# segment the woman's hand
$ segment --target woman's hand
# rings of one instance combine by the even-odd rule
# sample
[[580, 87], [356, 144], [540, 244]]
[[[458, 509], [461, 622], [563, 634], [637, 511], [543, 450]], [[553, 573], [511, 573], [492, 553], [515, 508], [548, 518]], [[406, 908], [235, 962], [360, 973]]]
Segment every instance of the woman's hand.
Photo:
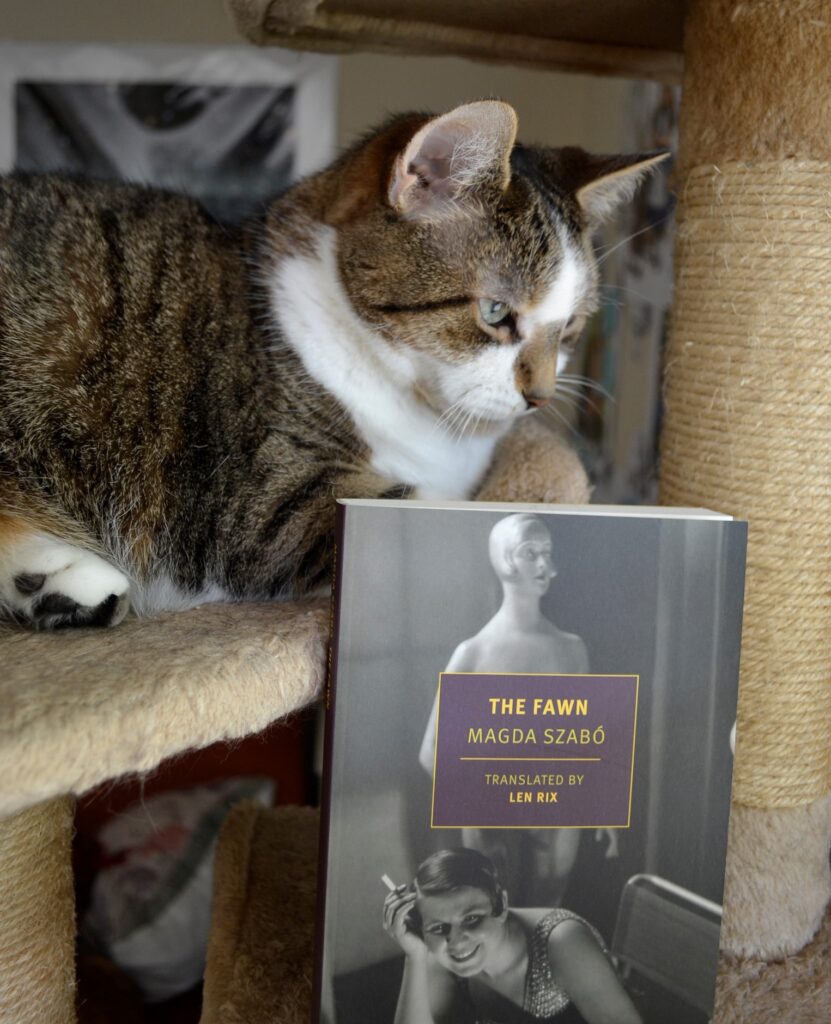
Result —
[[416, 893], [403, 886], [399, 886], [387, 895], [384, 904], [383, 928], [396, 941], [407, 956], [422, 958], [426, 957], [427, 951], [426, 945], [421, 937], [412, 927], [409, 920], [411, 912], [415, 907]]

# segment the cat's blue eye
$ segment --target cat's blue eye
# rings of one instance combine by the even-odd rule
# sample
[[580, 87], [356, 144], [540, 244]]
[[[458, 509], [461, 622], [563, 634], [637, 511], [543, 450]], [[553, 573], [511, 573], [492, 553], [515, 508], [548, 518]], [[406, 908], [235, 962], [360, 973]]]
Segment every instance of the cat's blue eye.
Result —
[[480, 299], [478, 304], [480, 314], [485, 323], [491, 326], [498, 326], [511, 317], [511, 311], [509, 307], [506, 303], [494, 300], [486, 299]]

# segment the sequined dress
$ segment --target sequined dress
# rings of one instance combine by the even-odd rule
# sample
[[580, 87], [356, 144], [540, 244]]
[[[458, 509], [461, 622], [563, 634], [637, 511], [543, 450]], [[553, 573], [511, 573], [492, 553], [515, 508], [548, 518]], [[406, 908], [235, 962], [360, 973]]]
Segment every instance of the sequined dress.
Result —
[[[548, 941], [551, 933], [557, 925], [566, 920], [577, 920], [588, 927], [605, 953], [606, 947], [598, 931], [580, 916], [568, 910], [556, 908], [544, 915], [535, 926], [530, 938], [523, 1007], [515, 1014], [516, 1020], [522, 1024], [544, 1024], [550, 1020], [553, 1024], [566, 1024], [583, 1020], [573, 1007], [567, 994], [555, 981], [552, 975], [548, 951]], [[467, 983], [463, 980], [463, 1001], [466, 1005], [466, 1024], [505, 1024], [476, 1013]]]

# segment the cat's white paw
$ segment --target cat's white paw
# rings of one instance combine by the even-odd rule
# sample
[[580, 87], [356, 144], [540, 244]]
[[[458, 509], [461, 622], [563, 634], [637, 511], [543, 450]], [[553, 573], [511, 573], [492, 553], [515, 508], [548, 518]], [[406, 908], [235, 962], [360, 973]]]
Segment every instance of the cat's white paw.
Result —
[[0, 606], [8, 617], [37, 629], [55, 629], [76, 626], [114, 626], [124, 618], [129, 608], [129, 580], [125, 575], [97, 555], [42, 534], [32, 533], [20, 538], [0, 551]]

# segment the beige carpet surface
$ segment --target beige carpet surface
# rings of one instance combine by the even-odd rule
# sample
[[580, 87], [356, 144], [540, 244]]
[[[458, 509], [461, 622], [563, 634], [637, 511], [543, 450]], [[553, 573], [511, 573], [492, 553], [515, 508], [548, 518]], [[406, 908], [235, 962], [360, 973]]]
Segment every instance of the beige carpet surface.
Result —
[[818, 932], [810, 943], [797, 953], [780, 959], [768, 960], [753, 957], [743, 958], [723, 954], [719, 968], [715, 1024], [827, 1024], [831, 1019], [831, 908], [828, 908]]
[[328, 603], [213, 605], [150, 619], [129, 618], [115, 629], [66, 631], [50, 634], [0, 626], [0, 818], [48, 798], [67, 793], [78, 794], [104, 781], [128, 773], [151, 771], [165, 758], [184, 750], [253, 733], [317, 697], [325, 672]]
[[319, 817], [315, 809], [289, 806], [267, 810], [248, 800], [236, 806], [224, 823], [215, 861], [212, 921], [205, 975], [201, 1024], [308, 1024], [313, 990]]

